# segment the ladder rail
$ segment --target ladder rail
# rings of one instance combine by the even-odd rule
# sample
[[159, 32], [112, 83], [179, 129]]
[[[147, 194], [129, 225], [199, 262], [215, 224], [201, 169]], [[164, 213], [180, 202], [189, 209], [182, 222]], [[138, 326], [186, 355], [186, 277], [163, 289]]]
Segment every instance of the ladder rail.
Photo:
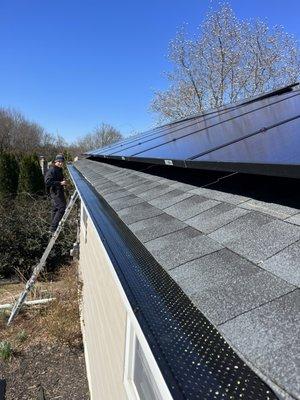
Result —
[[30, 278], [27, 282], [24, 290], [19, 296], [13, 307], [9, 318], [7, 324], [8, 327], [12, 322], [19, 312], [27, 297], [27, 296], [33, 287], [39, 275], [44, 268], [47, 259], [61, 231], [63, 226], [69, 215], [78, 197], [78, 192], [75, 190], [69, 202], [62, 218], [56, 230], [53, 234], [39, 262], [35, 267]]

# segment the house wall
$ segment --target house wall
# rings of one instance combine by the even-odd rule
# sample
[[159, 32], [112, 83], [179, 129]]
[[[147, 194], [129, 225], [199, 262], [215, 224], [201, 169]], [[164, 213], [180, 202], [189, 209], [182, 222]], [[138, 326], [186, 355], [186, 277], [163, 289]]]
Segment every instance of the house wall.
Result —
[[127, 399], [123, 382], [126, 327], [126, 309], [123, 303], [115, 281], [112, 275], [110, 261], [93, 225], [89, 217], [85, 215], [81, 222], [80, 255], [80, 271], [83, 283], [83, 300], [82, 311], [85, 352], [90, 391], [92, 400], [120, 400]]

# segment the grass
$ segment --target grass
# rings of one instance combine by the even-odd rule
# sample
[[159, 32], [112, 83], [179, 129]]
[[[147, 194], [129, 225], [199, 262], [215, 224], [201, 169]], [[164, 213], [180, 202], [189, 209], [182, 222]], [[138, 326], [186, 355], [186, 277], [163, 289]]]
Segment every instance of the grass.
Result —
[[0, 344], [0, 358], [4, 361], [9, 361], [12, 356], [13, 352], [12, 347], [10, 343], [6, 341], [1, 341]]
[[53, 338], [59, 342], [67, 345], [70, 347], [82, 347], [82, 340], [80, 323], [79, 306], [78, 302], [79, 292], [79, 287], [77, 278], [73, 271], [69, 267], [60, 272], [60, 276], [64, 283], [64, 287], [63, 290], [56, 294], [56, 299], [51, 303], [47, 309], [47, 312], [45, 316], [45, 323], [48, 327], [48, 334]]
[[0, 310], [0, 325], [2, 326], [6, 325], [7, 322], [9, 317], [9, 310]]
[[18, 332], [17, 336], [17, 340], [22, 343], [26, 341], [28, 337], [28, 335], [26, 331], [27, 330], [20, 330], [22, 331]]
[[[39, 283], [31, 295], [28, 300], [43, 298], [55, 297], [55, 300], [46, 305], [30, 307], [24, 307], [14, 321], [10, 327], [6, 326], [7, 320], [10, 314], [10, 310], [1, 310], [0, 315], [0, 343], [9, 343], [16, 354], [21, 352], [29, 347], [42, 343], [46, 344], [57, 343], [67, 345], [72, 348], [82, 348], [82, 341], [80, 323], [78, 298], [79, 300], [79, 286], [77, 276], [77, 266], [74, 262], [71, 266], [65, 267], [60, 270], [53, 282], [45, 282]], [[8, 303], [13, 303], [14, 299], [24, 289], [24, 285], [9, 285], [6, 288], [2, 286], [0, 296], [0, 304]], [[7, 345], [3, 345], [3, 360], [8, 349]], [[6, 359], [10, 358], [12, 354]]]

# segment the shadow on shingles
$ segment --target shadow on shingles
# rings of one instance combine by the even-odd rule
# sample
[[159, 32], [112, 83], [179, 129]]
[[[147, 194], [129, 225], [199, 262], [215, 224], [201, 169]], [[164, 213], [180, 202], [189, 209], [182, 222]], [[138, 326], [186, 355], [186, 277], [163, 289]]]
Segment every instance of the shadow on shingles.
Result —
[[238, 174], [220, 181], [217, 183], [210, 186], [211, 189], [240, 195], [266, 202], [274, 203], [299, 209], [300, 207], [300, 196], [298, 186], [299, 188], [299, 180], [291, 178], [283, 178], [245, 174]]
[[201, 187], [205, 187], [213, 190], [239, 195], [266, 202], [274, 203], [298, 209], [300, 208], [300, 198], [299, 179], [276, 177], [248, 174], [224, 172], [195, 169], [190, 169], [175, 167], [164, 166], [112, 160], [100, 160], [103, 162], [115, 165], [121, 167], [138, 171], [143, 171], [149, 174]]

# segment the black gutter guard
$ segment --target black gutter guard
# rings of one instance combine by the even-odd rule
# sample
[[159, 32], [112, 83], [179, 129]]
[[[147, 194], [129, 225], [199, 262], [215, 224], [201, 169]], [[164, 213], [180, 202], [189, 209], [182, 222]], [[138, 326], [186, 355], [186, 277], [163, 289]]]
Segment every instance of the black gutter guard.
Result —
[[273, 392], [239, 357], [228, 344], [217, 330], [192, 303], [175, 282], [144, 247], [106, 202], [73, 166], [69, 166], [69, 170], [84, 203], [88, 210], [99, 235], [111, 260], [128, 299], [152, 351], [168, 387], [174, 399], [179, 400], [245, 399], [250, 400], [273, 400], [278, 398]]

